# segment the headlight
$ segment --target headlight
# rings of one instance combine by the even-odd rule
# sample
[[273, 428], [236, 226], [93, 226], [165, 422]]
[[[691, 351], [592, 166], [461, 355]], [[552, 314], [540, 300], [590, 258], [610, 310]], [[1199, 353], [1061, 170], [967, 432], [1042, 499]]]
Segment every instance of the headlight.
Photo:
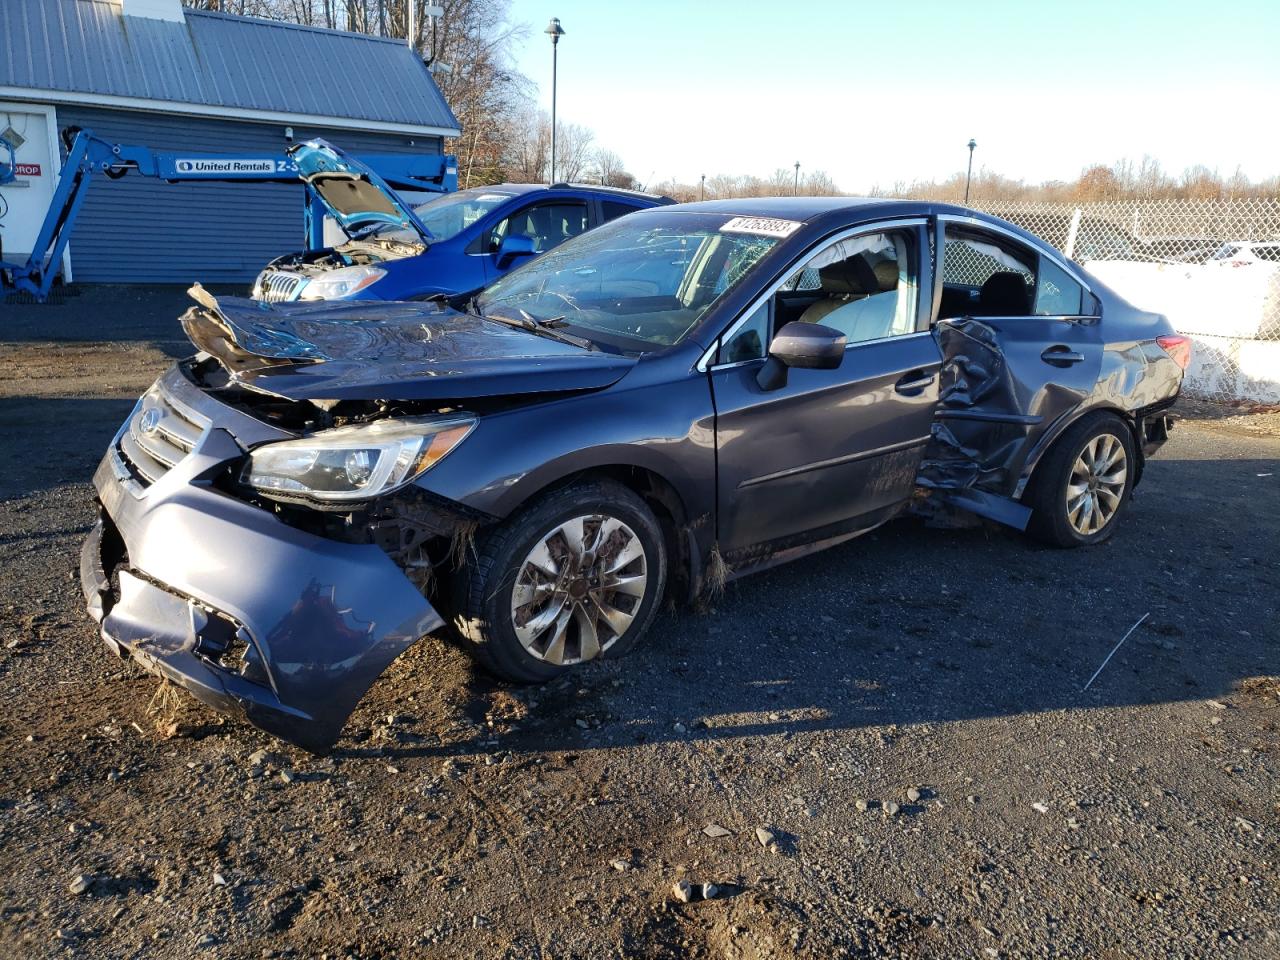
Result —
[[313, 277], [303, 288], [298, 300], [321, 300], [346, 298], [371, 285], [385, 275], [386, 271], [376, 267], [363, 266], [336, 269]]
[[351, 501], [369, 499], [403, 486], [441, 460], [467, 436], [476, 423], [472, 417], [446, 420], [402, 418], [321, 431], [302, 439], [265, 444], [253, 450], [242, 474], [242, 481], [269, 496], [287, 499], [301, 497], [330, 501]]

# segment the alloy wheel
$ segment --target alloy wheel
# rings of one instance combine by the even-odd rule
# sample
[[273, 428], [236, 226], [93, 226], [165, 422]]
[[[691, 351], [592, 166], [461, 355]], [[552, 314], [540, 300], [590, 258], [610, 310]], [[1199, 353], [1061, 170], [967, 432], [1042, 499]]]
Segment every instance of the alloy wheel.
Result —
[[515, 634], [527, 653], [552, 665], [570, 665], [593, 659], [609, 649], [629, 629], [643, 602], [648, 580], [648, 560], [643, 545], [633, 529], [620, 519], [602, 514], [590, 514], [569, 519], [539, 538], [519, 568], [512, 595], [511, 614]]
[[1075, 461], [1066, 488], [1066, 505], [1067, 519], [1075, 531], [1084, 536], [1090, 536], [1102, 530], [1114, 517], [1122, 502], [1127, 479], [1127, 460], [1124, 447], [1119, 438], [1109, 433], [1102, 433], [1087, 442]]

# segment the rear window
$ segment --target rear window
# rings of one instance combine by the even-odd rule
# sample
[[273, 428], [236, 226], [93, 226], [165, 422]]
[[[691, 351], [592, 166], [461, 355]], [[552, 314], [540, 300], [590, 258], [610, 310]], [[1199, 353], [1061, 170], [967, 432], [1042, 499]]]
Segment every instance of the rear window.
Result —
[[1034, 313], [1041, 316], [1073, 316], [1082, 314], [1083, 291], [1081, 286], [1053, 261], [1043, 255], [1040, 260], [1040, 268], [1036, 291]]

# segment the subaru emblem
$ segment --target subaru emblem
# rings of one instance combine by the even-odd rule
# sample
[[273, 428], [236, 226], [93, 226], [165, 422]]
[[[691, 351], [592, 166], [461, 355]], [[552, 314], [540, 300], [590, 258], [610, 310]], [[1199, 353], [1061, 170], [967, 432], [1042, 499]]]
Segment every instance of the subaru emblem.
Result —
[[152, 435], [157, 429], [161, 420], [161, 411], [155, 407], [144, 410], [139, 420], [138, 426], [141, 432], [146, 435]]

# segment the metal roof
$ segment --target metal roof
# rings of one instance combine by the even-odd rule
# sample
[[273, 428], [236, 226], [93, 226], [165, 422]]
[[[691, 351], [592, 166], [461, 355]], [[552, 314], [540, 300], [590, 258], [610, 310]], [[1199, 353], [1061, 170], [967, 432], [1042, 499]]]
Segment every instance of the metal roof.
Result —
[[185, 23], [123, 15], [120, 4], [98, 0], [0, 0], [0, 97], [25, 91], [49, 92], [48, 99], [133, 106], [144, 109], [227, 116], [263, 114], [275, 118], [337, 119], [426, 134], [456, 135], [459, 126], [428, 70], [403, 41], [184, 8]]

